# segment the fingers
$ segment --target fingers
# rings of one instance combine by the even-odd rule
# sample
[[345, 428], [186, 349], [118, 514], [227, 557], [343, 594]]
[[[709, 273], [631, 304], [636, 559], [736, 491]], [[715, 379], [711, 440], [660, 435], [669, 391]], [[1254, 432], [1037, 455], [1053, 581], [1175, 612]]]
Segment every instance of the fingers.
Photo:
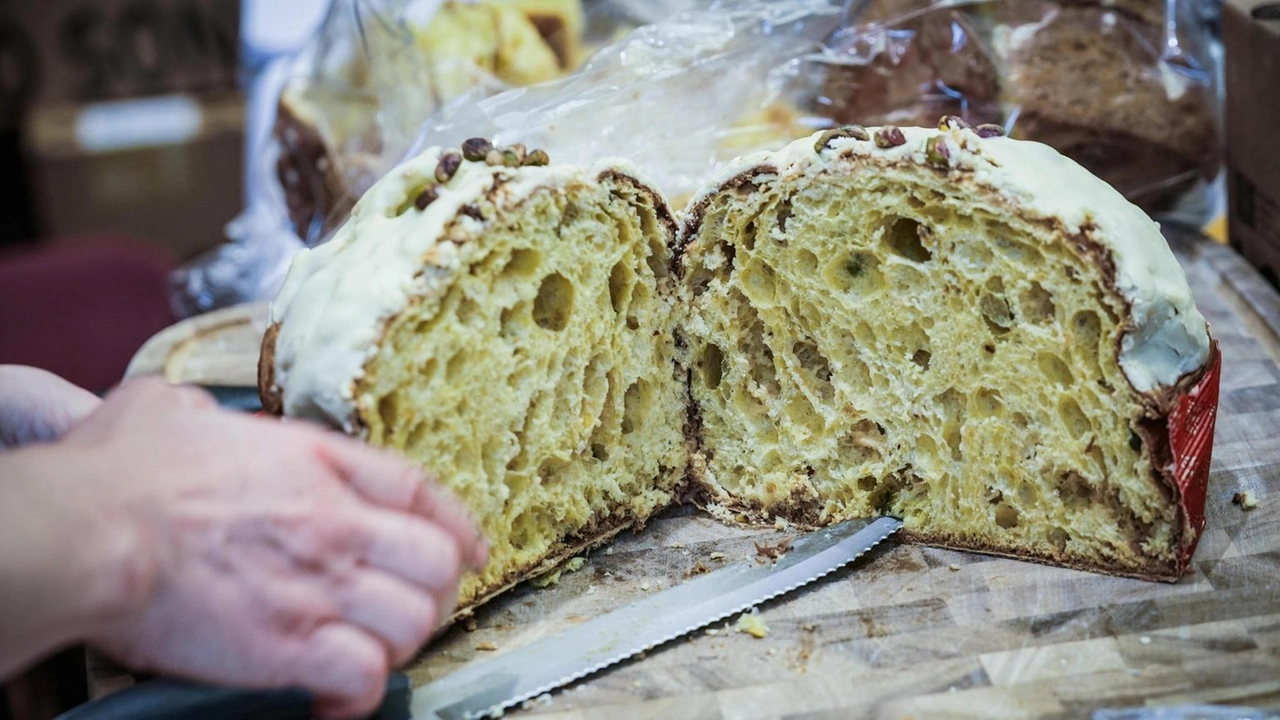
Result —
[[463, 569], [461, 549], [454, 536], [434, 523], [412, 516], [371, 508], [361, 515], [359, 523], [364, 535], [362, 552], [366, 563], [437, 593], [453, 594]]
[[380, 703], [385, 687], [388, 670], [386, 649], [379, 640], [355, 627], [344, 623], [333, 623], [319, 626], [300, 648], [294, 666], [296, 673], [294, 684], [312, 692], [317, 698], [317, 715], [326, 718], [364, 717], [372, 713]]
[[[381, 639], [387, 649], [393, 666], [398, 666], [410, 660], [426, 642], [439, 624], [440, 602], [430, 593], [381, 572], [369, 570], [359, 573], [335, 593], [343, 618]], [[452, 594], [447, 602], [452, 605]]]
[[171, 384], [159, 378], [153, 377], [144, 377], [128, 381], [110, 393], [107, 399], [127, 404], [144, 403], [156, 403], [171, 407], [194, 410], [214, 409], [218, 407], [216, 400], [209, 394], [195, 387]]
[[92, 412], [101, 402], [95, 395], [51, 373], [31, 367], [8, 365], [0, 365], [0, 448], [21, 446], [28, 443], [53, 441], [65, 434], [70, 428]]
[[448, 497], [438, 488], [429, 484], [421, 474], [400, 460], [344, 438], [329, 437], [321, 447], [323, 458], [359, 493], [370, 501], [391, 509], [412, 513], [433, 520], [453, 536], [462, 552], [462, 560], [472, 569], [481, 569], [487, 561], [487, 547], [460, 504]]

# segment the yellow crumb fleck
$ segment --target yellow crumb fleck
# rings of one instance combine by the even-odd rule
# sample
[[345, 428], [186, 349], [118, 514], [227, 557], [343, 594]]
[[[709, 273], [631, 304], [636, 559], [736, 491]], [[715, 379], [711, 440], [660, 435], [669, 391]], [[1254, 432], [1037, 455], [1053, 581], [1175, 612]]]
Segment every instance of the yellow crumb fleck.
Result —
[[685, 547], [685, 544], [680, 542], [675, 542], [668, 545], [668, 548], [673, 549], [681, 549]]
[[726, 557], [724, 553], [720, 552], [713, 552], [709, 555], [709, 559], [714, 560], [720, 560]]
[[791, 523], [784, 518], [778, 517], [775, 521], [775, 528], [780, 531], [783, 532], [789, 531], [791, 528]]
[[707, 628], [704, 633], [709, 636], [714, 636], [719, 634], [719, 630], [715, 628]]
[[640, 586], [641, 591], [648, 591], [650, 588], [650, 583], [647, 581], [643, 581]]
[[556, 570], [533, 579], [530, 583], [537, 588], [545, 588], [557, 584], [561, 576], [561, 569]]
[[564, 571], [571, 573], [576, 572], [582, 568], [585, 564], [585, 558], [578, 556], [567, 561], [564, 566]]
[[611, 546], [605, 549], [605, 555], [613, 555], [614, 553], [614, 548]]
[[589, 585], [587, 589], [586, 594], [590, 595], [595, 593], [596, 591], [596, 587], [594, 584], [590, 585]]
[[759, 639], [767, 637], [770, 631], [768, 627], [758, 615], [751, 613], [745, 613], [738, 618], [735, 624], [735, 628], [740, 632], [751, 635], [753, 637]]
[[499, 648], [494, 644], [488, 641], [479, 643], [474, 647], [478, 651], [483, 651], [490, 652], [495, 651]]
[[960, 570], [960, 566], [957, 564], [953, 564], [948, 565], [949, 570], [955, 572], [956, 572]]

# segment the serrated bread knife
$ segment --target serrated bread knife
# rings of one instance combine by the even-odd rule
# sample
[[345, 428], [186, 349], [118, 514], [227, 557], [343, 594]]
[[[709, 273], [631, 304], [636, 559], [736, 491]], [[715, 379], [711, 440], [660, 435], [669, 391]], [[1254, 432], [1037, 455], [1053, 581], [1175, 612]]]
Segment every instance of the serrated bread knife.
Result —
[[[857, 559], [901, 528], [902, 523], [892, 517], [872, 520], [852, 520], [810, 533], [795, 541], [787, 553], [774, 564], [741, 563], [725, 567], [494, 658], [470, 664], [440, 680], [410, 691], [406, 677], [393, 675], [383, 706], [375, 717], [381, 720], [467, 720], [487, 717], [588, 676], [689, 633], [773, 599], [823, 577]], [[151, 681], [65, 714], [62, 720], [167, 720], [171, 718], [288, 719], [309, 717], [310, 697], [298, 691], [261, 692], [232, 690], [165, 681]]]

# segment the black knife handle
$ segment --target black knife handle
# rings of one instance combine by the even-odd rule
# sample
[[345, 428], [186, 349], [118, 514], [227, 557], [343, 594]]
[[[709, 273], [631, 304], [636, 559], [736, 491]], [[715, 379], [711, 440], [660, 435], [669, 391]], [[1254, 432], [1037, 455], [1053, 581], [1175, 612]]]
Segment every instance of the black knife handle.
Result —
[[[304, 690], [244, 690], [210, 686], [174, 680], [158, 679], [143, 682], [133, 687], [81, 706], [59, 716], [58, 720], [307, 720], [311, 719], [312, 696]], [[409, 679], [401, 674], [391, 674], [381, 707], [368, 720], [409, 720], [411, 688]]]

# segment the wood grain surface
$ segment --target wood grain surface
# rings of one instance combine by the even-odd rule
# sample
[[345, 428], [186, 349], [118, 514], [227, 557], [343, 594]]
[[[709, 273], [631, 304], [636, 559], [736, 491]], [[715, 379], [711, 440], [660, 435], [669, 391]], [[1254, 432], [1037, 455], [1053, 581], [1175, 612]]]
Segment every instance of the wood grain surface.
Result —
[[[1280, 367], [1280, 296], [1232, 250], [1209, 242], [1171, 238], [1223, 352], [1222, 392], [1207, 506], [1208, 525], [1188, 576], [1174, 586], [1117, 578], [889, 541], [854, 566], [759, 610], [771, 633], [761, 640], [733, 630], [730, 623], [686, 637], [514, 712], [515, 716], [566, 718], [1075, 718], [1099, 708], [1214, 703], [1280, 709]], [[729, 528], [688, 508], [676, 508], [605, 549], [590, 552], [584, 567], [542, 590], [524, 586], [478, 611], [472, 629], [461, 625], [448, 630], [415, 661], [409, 672], [416, 685], [438, 678], [474, 659], [491, 657], [681, 581], [702, 568], [755, 560], [755, 543], [779, 542], [787, 533]], [[1247, 512], [1231, 502], [1234, 493], [1253, 491], [1259, 506]]]

